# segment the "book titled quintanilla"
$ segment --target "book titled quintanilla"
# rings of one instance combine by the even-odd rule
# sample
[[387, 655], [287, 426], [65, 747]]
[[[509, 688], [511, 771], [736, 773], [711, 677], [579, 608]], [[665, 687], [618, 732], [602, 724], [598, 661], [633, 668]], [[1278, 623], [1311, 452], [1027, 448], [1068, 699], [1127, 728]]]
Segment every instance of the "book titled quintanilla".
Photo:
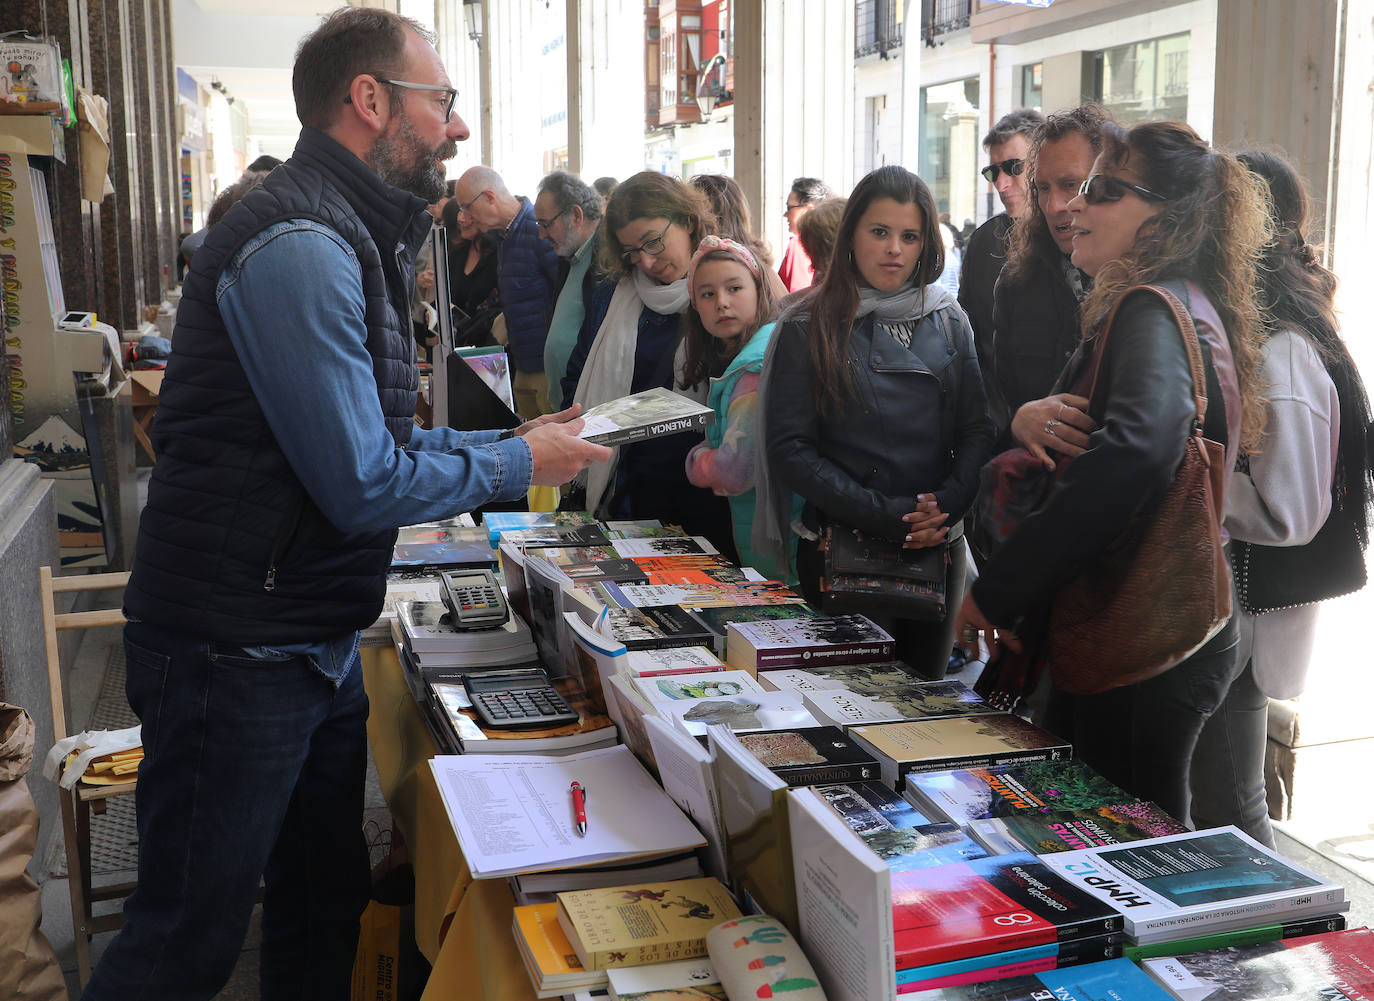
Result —
[[680, 960], [707, 955], [705, 933], [724, 921], [741, 916], [741, 912], [722, 884], [712, 876], [690, 879], [557, 893], [558, 920], [585, 969], [594, 970]]
[[893, 637], [863, 615], [843, 615], [728, 623], [727, 663], [734, 667], [754, 672], [819, 664], [852, 664], [891, 660], [894, 648]]
[[1069, 757], [1072, 749], [1070, 743], [1008, 712], [984, 715], [908, 721], [850, 727], [851, 735], [877, 758], [882, 768], [882, 779], [900, 790], [903, 777], [911, 772], [941, 770], [962, 767], [983, 767], [1021, 761], [1049, 760]]
[[1220, 931], [1345, 911], [1350, 907], [1342, 887], [1297, 865], [1231, 826], [1138, 841], [1130, 844], [1074, 850], [1044, 856], [1044, 863], [1085, 891], [1112, 905], [1124, 916], [1128, 935], [1138, 944], [1179, 939], [1209, 931]]
[[711, 408], [665, 388], [657, 387], [601, 404], [582, 413], [584, 425], [579, 437], [597, 444], [616, 445], [690, 431], [699, 431], [714, 422], [714, 412]]

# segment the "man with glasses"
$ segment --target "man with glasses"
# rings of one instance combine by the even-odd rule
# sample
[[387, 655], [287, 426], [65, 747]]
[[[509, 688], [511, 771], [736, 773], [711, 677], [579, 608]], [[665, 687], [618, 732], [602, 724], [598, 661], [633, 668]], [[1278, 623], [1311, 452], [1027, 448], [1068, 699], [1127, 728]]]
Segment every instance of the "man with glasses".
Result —
[[814, 280], [814, 266], [799, 238], [799, 222], [816, 205], [834, 195], [831, 190], [820, 178], [800, 177], [795, 179], [786, 199], [784, 215], [788, 222], [789, 232], [788, 242], [779, 269], [779, 276], [789, 293], [809, 288]]
[[1000, 428], [1007, 425], [1006, 405], [998, 398], [993, 387], [993, 298], [996, 281], [1006, 260], [1008, 236], [1013, 222], [1028, 205], [1028, 175], [1026, 170], [1031, 134], [1045, 119], [1035, 109], [1021, 108], [1004, 115], [983, 138], [983, 145], [989, 161], [980, 173], [995, 189], [1004, 209], [981, 226], [970, 236], [965, 248], [960, 276], [958, 300], [969, 318], [993, 416]]
[[540, 182], [534, 206], [535, 222], [541, 237], [554, 248], [560, 259], [558, 286], [555, 292], [556, 298], [544, 348], [544, 368], [550, 401], [562, 399], [561, 383], [585, 315], [585, 307], [602, 275], [596, 261], [600, 247], [599, 226], [602, 216], [602, 198], [592, 186], [563, 171], [554, 171]]
[[261, 998], [347, 998], [359, 926], [370, 886], [362, 820], [368, 706], [358, 654], [359, 632], [381, 613], [397, 526], [448, 517], [494, 501], [519, 499], [534, 484], [558, 484], [610, 452], [574, 437], [581, 424], [550, 419], [509, 432], [416, 429], [413, 419], [418, 380], [407, 309], [416, 250], [432, 223], [425, 207], [444, 193], [444, 162], [468, 136], [442, 63], [421, 25], [383, 9], [346, 7], [330, 15], [298, 48], [292, 83], [302, 130], [293, 154], [212, 227], [186, 278], [154, 439], [158, 450], [125, 597], [126, 692], [142, 726], [145, 755], [138, 782], [139, 873], [122, 929], [106, 949], [84, 993], [85, 999], [210, 999], [229, 979], [262, 886]]
[[544, 352], [558, 277], [559, 257], [552, 245], [542, 239], [533, 204], [523, 196], [512, 196], [500, 175], [488, 166], [474, 166], [459, 177], [455, 190], [461, 213], [466, 213], [486, 231], [497, 248], [498, 287], [503, 310], [509, 360], [512, 368], [512, 388], [518, 413], [529, 419], [552, 411], [544, 367]]

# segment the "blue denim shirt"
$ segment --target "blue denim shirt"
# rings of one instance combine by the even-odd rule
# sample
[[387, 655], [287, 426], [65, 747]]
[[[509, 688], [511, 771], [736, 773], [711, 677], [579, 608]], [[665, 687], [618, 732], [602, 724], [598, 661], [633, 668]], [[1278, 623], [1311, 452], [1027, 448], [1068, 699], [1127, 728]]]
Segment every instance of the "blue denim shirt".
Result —
[[[489, 502], [515, 500], [529, 491], [533, 456], [522, 437], [498, 440], [499, 431], [414, 430], [408, 446], [399, 448], [387, 432], [365, 339], [361, 263], [339, 235], [316, 221], [298, 219], [279, 222], [246, 241], [222, 272], [215, 293], [224, 324], [272, 432], [295, 473], [321, 512], [342, 531], [363, 533], [449, 517]], [[265, 655], [305, 654], [320, 672], [338, 683], [354, 660], [358, 634], [352, 633], [323, 643], [260, 651]], [[271, 335], [281, 328], [293, 331], [289, 339]]]

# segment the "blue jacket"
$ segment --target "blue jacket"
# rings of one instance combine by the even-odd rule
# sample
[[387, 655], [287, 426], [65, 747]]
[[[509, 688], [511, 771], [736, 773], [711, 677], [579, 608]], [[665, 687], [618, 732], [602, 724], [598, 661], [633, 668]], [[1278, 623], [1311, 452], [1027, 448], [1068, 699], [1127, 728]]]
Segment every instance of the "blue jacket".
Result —
[[[528, 486], [528, 445], [498, 453], [494, 444], [447, 454], [477, 440], [450, 432], [421, 432], [412, 425], [416, 379], [407, 308], [414, 251], [429, 224], [420, 199], [385, 184], [359, 159], [326, 136], [306, 128], [292, 158], [213, 228], [187, 279], [154, 435], [158, 453], [124, 606], [131, 617], [234, 645], [313, 643], [369, 625], [380, 609], [396, 525], [464, 510], [462, 491], [448, 485], [457, 478], [489, 495], [494, 487], [518, 494]], [[483, 472], [507, 469], [509, 482]]]
[[508, 354], [515, 370], [525, 372], [541, 372], [544, 366], [544, 344], [551, 318], [559, 264], [557, 253], [551, 243], [539, 238], [532, 203], [523, 196], [519, 198], [521, 208], [507, 229], [490, 232], [497, 245], [498, 261], [498, 285], [509, 339]]

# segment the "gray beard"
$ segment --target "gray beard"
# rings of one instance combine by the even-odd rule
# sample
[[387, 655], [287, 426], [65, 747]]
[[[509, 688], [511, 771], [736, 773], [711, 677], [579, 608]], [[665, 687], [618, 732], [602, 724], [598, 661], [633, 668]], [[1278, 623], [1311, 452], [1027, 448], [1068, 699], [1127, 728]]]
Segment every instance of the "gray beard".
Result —
[[456, 145], [449, 141], [432, 151], [423, 149], [408, 119], [403, 119], [396, 134], [379, 140], [372, 153], [372, 168], [384, 182], [412, 193], [429, 204], [437, 203], [446, 193], [445, 177], [438, 163], [438, 159], [447, 159], [456, 153]]

